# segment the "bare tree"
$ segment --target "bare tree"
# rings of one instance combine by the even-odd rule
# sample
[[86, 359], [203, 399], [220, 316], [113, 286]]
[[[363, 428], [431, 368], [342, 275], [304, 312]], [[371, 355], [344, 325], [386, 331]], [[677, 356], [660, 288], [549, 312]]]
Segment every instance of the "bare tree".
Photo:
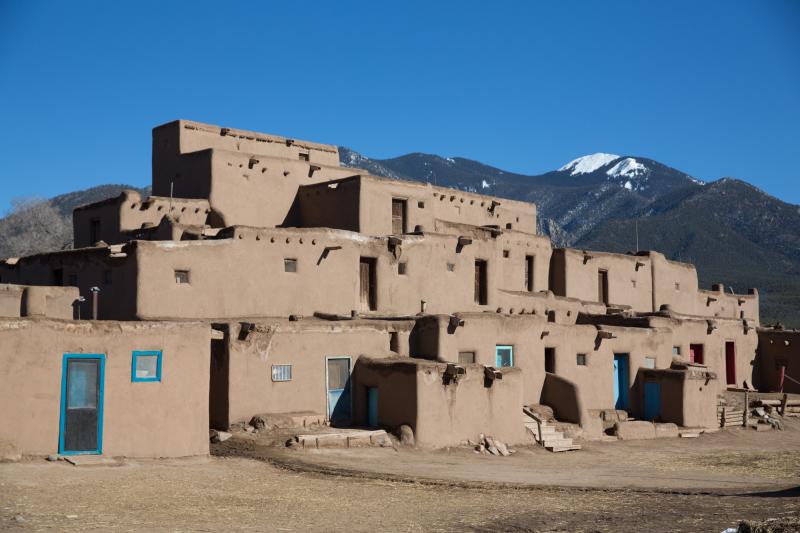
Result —
[[57, 209], [48, 201], [38, 198], [17, 198], [12, 200], [12, 208], [8, 215], [0, 220], [0, 257], [12, 257], [65, 249], [71, 247], [72, 233], [71, 221], [59, 213]]

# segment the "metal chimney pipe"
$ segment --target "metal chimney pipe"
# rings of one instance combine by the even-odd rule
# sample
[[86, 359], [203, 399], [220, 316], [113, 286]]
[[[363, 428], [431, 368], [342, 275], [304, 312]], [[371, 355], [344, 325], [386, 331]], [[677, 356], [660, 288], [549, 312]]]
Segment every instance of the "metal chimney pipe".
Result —
[[98, 317], [98, 304], [100, 288], [96, 286], [90, 288], [92, 295], [92, 319], [97, 321]]

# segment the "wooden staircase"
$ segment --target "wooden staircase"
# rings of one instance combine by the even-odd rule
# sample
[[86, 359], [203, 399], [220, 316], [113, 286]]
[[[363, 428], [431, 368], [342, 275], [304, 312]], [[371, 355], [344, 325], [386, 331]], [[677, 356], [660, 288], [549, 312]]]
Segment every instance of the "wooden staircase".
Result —
[[559, 431], [550, 423], [543, 419], [537, 414], [524, 407], [523, 410], [523, 423], [526, 428], [533, 436], [535, 441], [549, 451], [554, 452], [563, 452], [567, 451], [580, 450], [581, 446], [573, 443], [573, 439], [564, 437], [563, 432]]

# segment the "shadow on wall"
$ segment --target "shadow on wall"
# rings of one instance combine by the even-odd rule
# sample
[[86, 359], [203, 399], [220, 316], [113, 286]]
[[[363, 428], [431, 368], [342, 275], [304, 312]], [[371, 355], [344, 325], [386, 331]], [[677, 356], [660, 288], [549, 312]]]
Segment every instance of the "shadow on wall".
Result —
[[551, 373], [546, 373], [544, 382], [540, 398], [540, 404], [552, 407], [554, 415], [557, 420], [579, 424], [582, 422], [582, 407], [577, 386], [570, 381]]

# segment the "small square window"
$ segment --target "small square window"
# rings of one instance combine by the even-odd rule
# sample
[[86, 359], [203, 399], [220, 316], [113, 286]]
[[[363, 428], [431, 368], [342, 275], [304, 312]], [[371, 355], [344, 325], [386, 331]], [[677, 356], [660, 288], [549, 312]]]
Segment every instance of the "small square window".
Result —
[[425, 204], [424, 201], [419, 201], [418, 203], [418, 207], [419, 209], [423, 209], [425, 208]]
[[681, 347], [679, 346], [673, 346], [672, 351], [673, 356], [680, 356], [681, 354]]
[[506, 229], [512, 229], [512, 223], [506, 223]]
[[470, 351], [468, 352], [459, 352], [458, 357], [458, 362], [461, 364], [475, 364], [475, 351]]
[[503, 257], [505, 258], [509, 258], [510, 256], [510, 251], [508, 250], [503, 250]]
[[655, 369], [656, 367], [656, 359], [653, 357], [645, 357], [644, 360], [644, 368], [651, 369]]
[[283, 382], [292, 380], [292, 364], [283, 364], [281, 365], [272, 365], [271, 370], [271, 376], [273, 382]]
[[446, 267], [448, 272], [454, 272], [455, 268], [455, 264], [453, 263], [447, 263]]
[[162, 351], [134, 351], [132, 355], [132, 382], [161, 382]]
[[302, 161], [310, 161], [310, 154], [308, 153], [300, 152], [299, 155], [299, 159]]
[[175, 270], [174, 273], [175, 280], [177, 284], [190, 284], [190, 274], [188, 270]]
[[579, 366], [586, 366], [587, 364], [587, 359], [586, 354], [582, 354], [578, 353], [576, 357], [576, 364]]
[[407, 263], [405, 262], [402, 262], [398, 263], [398, 274], [401, 275], [406, 275], [407, 269]]
[[284, 258], [284, 271], [288, 273], [297, 273], [297, 259], [291, 258]]

